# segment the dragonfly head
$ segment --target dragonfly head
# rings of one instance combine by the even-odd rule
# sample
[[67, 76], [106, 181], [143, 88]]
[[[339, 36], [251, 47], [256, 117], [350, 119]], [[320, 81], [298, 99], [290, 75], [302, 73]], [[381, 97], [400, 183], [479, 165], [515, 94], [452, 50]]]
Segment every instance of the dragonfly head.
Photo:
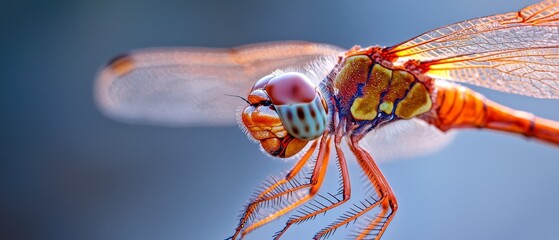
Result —
[[308, 142], [321, 136], [327, 127], [327, 106], [322, 96], [311, 81], [303, 73], [287, 72], [279, 75], [269, 75], [262, 78], [255, 83], [247, 99], [250, 104], [242, 112], [242, 122], [252, 137], [259, 141], [266, 152], [273, 156], [285, 158], [290, 157], [301, 151]]

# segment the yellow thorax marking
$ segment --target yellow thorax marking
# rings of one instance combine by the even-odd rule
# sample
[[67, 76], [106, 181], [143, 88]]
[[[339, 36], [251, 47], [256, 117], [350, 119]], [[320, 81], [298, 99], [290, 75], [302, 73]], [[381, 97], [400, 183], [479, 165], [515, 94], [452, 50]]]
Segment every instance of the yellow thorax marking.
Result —
[[379, 106], [381, 94], [387, 89], [390, 83], [392, 76], [392, 70], [383, 67], [379, 64], [375, 64], [374, 66], [369, 80], [362, 90], [362, 96], [355, 99], [352, 105], [350, 110], [354, 118], [358, 120], [372, 120], [378, 115], [377, 108]]
[[425, 86], [418, 82], [412, 88], [405, 98], [401, 101], [399, 103], [395, 112], [397, 116], [403, 119], [409, 119], [414, 117], [422, 113], [424, 113], [430, 110], [432, 106], [432, 102], [429, 94]]
[[394, 106], [395, 101], [404, 97], [410, 86], [415, 80], [414, 76], [406, 71], [400, 70], [395, 70], [393, 74], [389, 89], [387, 91], [382, 99], [382, 103], [380, 104], [379, 109], [387, 114], [392, 114]]
[[[367, 55], [357, 55], [346, 58], [343, 67], [334, 80], [333, 85], [337, 89], [340, 102], [344, 107], [351, 103], [350, 112], [355, 120], [373, 120], [378, 116], [380, 111], [386, 114], [395, 114], [397, 118], [405, 119], [409, 119], [426, 112], [431, 109], [432, 105], [430, 95], [424, 84], [420, 82], [410, 73], [404, 70], [394, 70], [384, 67], [380, 64], [374, 64], [369, 76], [369, 70], [373, 62]], [[361, 92], [361, 96], [357, 97], [351, 102], [350, 101], [357, 92], [360, 85], [363, 85]], [[395, 101], [399, 101], [397, 105]]]

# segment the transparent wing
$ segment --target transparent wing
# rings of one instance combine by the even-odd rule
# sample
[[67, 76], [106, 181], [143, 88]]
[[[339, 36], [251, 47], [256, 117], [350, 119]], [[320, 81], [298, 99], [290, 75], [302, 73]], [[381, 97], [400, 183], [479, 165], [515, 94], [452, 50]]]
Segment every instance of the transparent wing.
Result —
[[111, 61], [97, 76], [95, 94], [98, 106], [109, 117], [128, 122], [175, 126], [212, 125], [235, 125], [235, 112], [244, 101], [226, 95], [237, 95], [245, 97], [255, 81], [276, 69], [292, 66], [303, 66], [319, 57], [341, 54], [344, 50], [337, 47], [325, 44], [302, 42], [274, 42], [249, 45], [228, 49], [194, 48], [165, 48], [141, 50], [122, 55]]
[[441, 149], [451, 142], [454, 137], [453, 132], [444, 132], [422, 120], [414, 118], [415, 119], [395, 121], [374, 131], [369, 133], [361, 142], [377, 161], [387, 161], [401, 158], [405, 158], [429, 154]]
[[425, 33], [405, 42], [387, 49], [388, 53], [400, 61], [413, 59], [421, 61], [419, 66], [428, 76], [472, 84], [502, 91], [542, 98], [559, 98], [559, 0], [548, 0], [527, 7], [517, 12], [513, 12], [465, 21], [450, 25]]

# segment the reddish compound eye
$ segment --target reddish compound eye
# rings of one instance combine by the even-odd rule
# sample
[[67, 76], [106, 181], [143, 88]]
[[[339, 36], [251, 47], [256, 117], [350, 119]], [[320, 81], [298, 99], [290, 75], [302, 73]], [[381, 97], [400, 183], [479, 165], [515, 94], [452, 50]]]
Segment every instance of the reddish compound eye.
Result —
[[275, 77], [269, 80], [269, 81], [266, 85], [266, 92], [269, 96], [271, 100], [274, 105], [283, 105], [303, 103], [308, 103], [313, 101], [317, 95], [315, 88], [312, 82], [304, 75], [300, 73], [290, 72]]
[[275, 76], [271, 74], [266, 76], [265, 76], [258, 80], [254, 85], [251, 90], [251, 93], [253, 90], [260, 89], [264, 89], [264, 88], [268, 82]]
[[327, 126], [327, 114], [324, 106], [322, 97], [317, 91], [313, 83], [304, 74], [293, 72], [288, 72], [272, 78], [266, 83], [265, 90], [281, 120], [283, 126], [290, 135], [298, 139], [308, 141], [317, 138], [323, 134]]

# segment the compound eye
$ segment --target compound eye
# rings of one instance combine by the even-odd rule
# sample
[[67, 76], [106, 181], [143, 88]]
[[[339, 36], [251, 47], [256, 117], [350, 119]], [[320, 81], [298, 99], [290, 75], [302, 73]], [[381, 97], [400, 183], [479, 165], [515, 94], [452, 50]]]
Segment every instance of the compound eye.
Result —
[[274, 77], [268, 81], [266, 85], [265, 90], [274, 105], [285, 105], [303, 103], [308, 103], [313, 101], [317, 95], [314, 84], [310, 80], [308, 77], [300, 73], [293, 72], [290, 72]]
[[275, 76], [271, 74], [266, 76], [265, 76], [258, 80], [253, 86], [251, 90], [251, 91], [259, 89], [264, 89], [264, 88], [268, 82]]
[[313, 83], [304, 75], [299, 73], [289, 72], [275, 77], [269, 80], [265, 88], [266, 92], [274, 106], [281, 120], [283, 126], [290, 135], [298, 139], [308, 141], [320, 137], [326, 129], [327, 125], [327, 114], [326, 109], [323, 104], [323, 98], [317, 91]]

